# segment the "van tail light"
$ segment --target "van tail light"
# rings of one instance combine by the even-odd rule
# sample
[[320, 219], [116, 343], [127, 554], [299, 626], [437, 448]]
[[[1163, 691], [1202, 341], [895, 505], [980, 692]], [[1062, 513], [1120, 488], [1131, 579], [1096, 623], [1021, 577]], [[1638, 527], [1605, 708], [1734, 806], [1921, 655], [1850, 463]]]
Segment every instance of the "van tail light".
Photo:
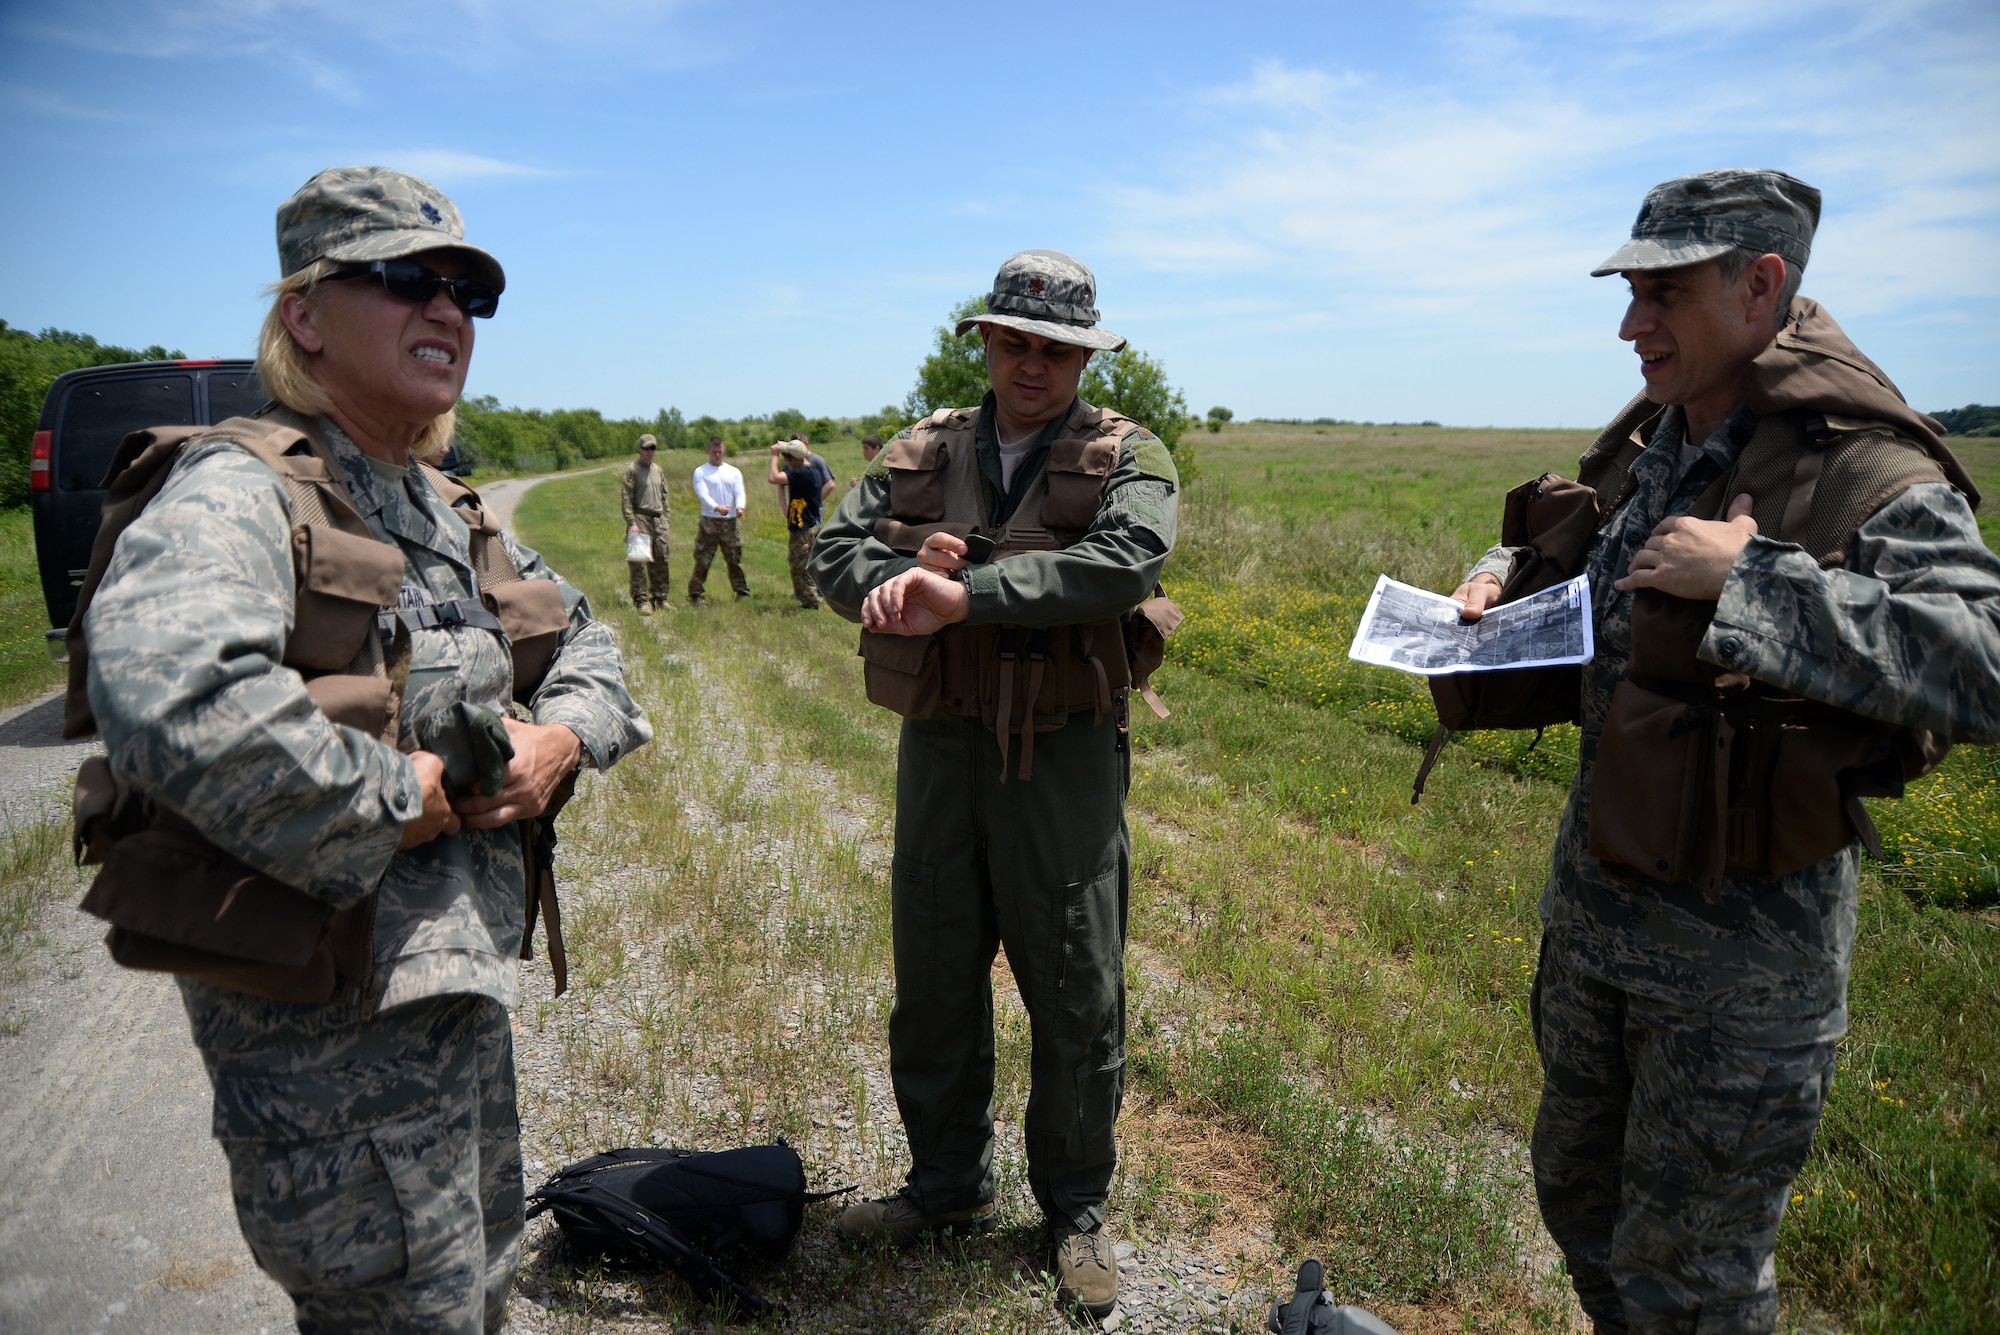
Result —
[[30, 465], [30, 491], [41, 492], [51, 490], [50, 468], [52, 453], [52, 431], [41, 430], [34, 433]]

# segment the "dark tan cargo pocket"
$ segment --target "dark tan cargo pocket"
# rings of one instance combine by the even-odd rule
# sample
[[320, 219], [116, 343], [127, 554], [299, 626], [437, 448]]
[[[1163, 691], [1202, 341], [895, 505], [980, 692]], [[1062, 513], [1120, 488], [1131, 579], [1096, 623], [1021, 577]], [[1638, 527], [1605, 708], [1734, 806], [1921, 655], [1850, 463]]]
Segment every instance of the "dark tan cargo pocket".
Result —
[[509, 641], [514, 664], [514, 698], [525, 705], [542, 682], [569, 624], [569, 614], [563, 603], [560, 588], [552, 579], [512, 580], [494, 586], [481, 594], [484, 605], [499, 619]]
[[1784, 728], [1779, 734], [1776, 760], [1771, 780], [1768, 850], [1768, 874], [1779, 878], [1813, 865], [1846, 847], [1857, 836], [1847, 816], [1840, 774], [1868, 757], [1874, 738], [1857, 730], [1807, 726]]
[[325, 1003], [366, 974], [372, 948], [373, 895], [340, 912], [303, 892], [254, 871], [179, 823], [141, 831], [114, 843], [80, 908], [112, 924], [106, 940], [115, 961], [126, 968], [188, 975], [219, 987], [286, 1002]]
[[137, 794], [117, 777], [105, 756], [88, 757], [79, 767], [74, 786], [72, 805], [72, 852], [78, 865], [102, 864], [115, 841], [144, 828], [144, 806]]
[[892, 440], [885, 449], [883, 462], [890, 475], [890, 507], [893, 515], [907, 523], [922, 524], [942, 520], [945, 513], [945, 470], [949, 455], [945, 441], [928, 436]]
[[1119, 442], [1107, 438], [1087, 441], [1059, 440], [1052, 444], [1045, 467], [1047, 491], [1041, 515], [1044, 526], [1055, 529], [1086, 529], [1094, 523], [1102, 504], [1105, 485], [1119, 458]]
[[1636, 591], [1631, 612], [1631, 654], [1627, 672], [1632, 678], [1706, 687], [1713, 682], [1722, 670], [1699, 660], [1698, 651], [1710, 627], [1716, 608], [1715, 602], [1683, 599], [1651, 588]]
[[935, 711], [940, 698], [941, 676], [937, 644], [934, 636], [903, 636], [878, 634], [863, 630], [857, 652], [864, 661], [864, 683], [868, 701], [908, 718], [928, 718]]
[[293, 532], [294, 562], [298, 580], [294, 628], [286, 644], [283, 661], [290, 667], [332, 673], [349, 666], [374, 628], [377, 610], [396, 603], [406, 568], [402, 552], [393, 545], [321, 525], [302, 525]]
[[1722, 863], [1722, 820], [1727, 794], [1717, 775], [1726, 775], [1731, 727], [1714, 711], [1657, 694], [1626, 680], [1617, 684], [1603, 730], [1590, 793], [1590, 853], [1602, 862], [1666, 883], [1700, 882], [1705, 892], [1717, 889]]
[[394, 743], [394, 737], [390, 730], [395, 721], [395, 692], [388, 678], [340, 674], [328, 674], [305, 682], [306, 692], [330, 721]]

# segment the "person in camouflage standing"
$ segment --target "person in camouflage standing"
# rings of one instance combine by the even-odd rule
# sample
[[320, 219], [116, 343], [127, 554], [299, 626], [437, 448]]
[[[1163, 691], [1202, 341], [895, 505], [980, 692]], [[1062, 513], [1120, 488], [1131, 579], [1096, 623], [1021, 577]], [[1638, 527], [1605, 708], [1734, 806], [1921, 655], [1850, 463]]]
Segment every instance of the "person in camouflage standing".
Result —
[[[505, 551], [524, 579], [554, 581], [570, 619], [541, 684], [516, 718], [511, 650], [481, 606], [466, 522], [443, 502], [417, 457], [449, 439], [474, 340], [469, 315], [492, 315], [505, 275], [490, 254], [466, 244], [454, 204], [427, 182], [380, 167], [344, 167], [317, 174], [277, 211], [281, 279], [261, 336], [258, 377], [277, 403], [262, 416], [306, 433], [376, 540], [400, 555], [403, 574], [396, 605], [368, 618], [409, 650], [395, 745], [329, 720], [282, 658], [295, 613], [293, 499], [272, 469], [225, 435], [191, 439], [157, 496], [121, 535], [85, 620], [89, 699], [113, 770], [150, 802], [235, 858], [339, 910], [374, 895], [372, 961], [354, 994], [321, 1006], [275, 1001], [180, 977], [186, 1011], [214, 1088], [213, 1128], [226, 1153], [240, 1226], [258, 1263], [292, 1295], [302, 1331], [495, 1332], [502, 1326], [523, 1224], [523, 1182], [508, 1009], [519, 1000], [526, 866], [517, 821], [539, 814], [579, 763], [603, 770], [650, 738], [650, 726], [625, 689], [619, 651], [581, 595], [510, 538]], [[418, 743], [420, 729], [463, 705], [501, 715], [513, 753], [498, 793], [447, 797], [444, 760]]]
[[651, 558], [648, 562], [628, 561], [631, 599], [641, 615], [650, 616], [653, 607], [665, 607], [669, 565], [669, 526], [666, 487], [662, 470], [655, 464], [657, 441], [650, 432], [639, 437], [638, 456], [626, 469], [621, 479], [621, 506], [628, 534], [646, 534], [650, 540]]
[[[1052, 1234], [1060, 1296], [1099, 1319], [1115, 1307], [1118, 1269], [1104, 1225], [1125, 1063], [1123, 964], [1130, 865], [1124, 806], [1130, 776], [1120, 619], [1149, 596], [1175, 540], [1178, 478], [1167, 447], [1147, 429], [1077, 398], [1082, 373], [1093, 351], [1122, 349], [1126, 340], [1097, 326], [1094, 276], [1070, 256], [1038, 249], [1004, 263], [982, 313], [959, 325], [982, 333], [991, 388], [977, 409], [944, 410], [895, 436], [823, 529], [811, 556], [815, 577], [833, 609], [863, 625], [872, 699], [878, 675], [916, 682], [912, 697], [889, 706], [906, 715], [900, 734], [891, 890], [897, 999], [890, 1020], [891, 1075], [913, 1162], [899, 1194], [848, 1208], [839, 1225], [849, 1237], [907, 1243], [929, 1232], [988, 1228], [996, 1215], [993, 1158], [994, 1037], [990, 970], [1002, 942], [1030, 1020], [1033, 1042], [1025, 1126], [1029, 1185]], [[970, 561], [969, 536], [992, 542], [992, 560]]]
[[[1783, 721], [1785, 746], [1813, 732], [1844, 745], [1873, 736], [1977, 742], [2000, 738], [2000, 564], [1982, 543], [1973, 515], [1977, 492], [1937, 435], [1815, 302], [1796, 296], [1819, 217], [1819, 191], [1780, 172], [1730, 170], [1672, 180], [1649, 192], [1627, 243], [1593, 272], [1624, 276], [1632, 296], [1619, 333], [1638, 353], [1646, 388], [1592, 448], [1635, 457], [1588, 558], [1597, 651], [1583, 673], [1579, 762], [1540, 905], [1544, 929], [1530, 1012], [1546, 1078], [1531, 1143], [1540, 1210], [1597, 1332], [1770, 1332], [1778, 1316], [1773, 1256], [1778, 1226], [1831, 1089], [1856, 929], [1858, 855], [1873, 831], [1853, 792], [1900, 792], [1905, 763], [1884, 743], [1893, 776], [1884, 788], [1857, 788], [1859, 770], [1759, 785], [1753, 771], [1719, 764], [1690, 809], [1709, 810], [1727, 793], [1728, 825], [1706, 825], [1718, 873], [1664, 881], [1626, 852], [1633, 812], [1673, 811], [1681, 786], [1664, 777], [1678, 735], [1706, 736], [1715, 713], [1735, 722], [1732, 756], [1768, 721]], [[1472, 620], [1494, 601], [1515, 554], [1504, 546], [1486, 554], [1454, 594]], [[1777, 849], [1819, 819], [1834, 831], [1807, 865], [1781, 867]], [[1828, 811], [1783, 806], [1818, 778]], [[1680, 615], [1689, 630], [1679, 659], [1660, 653]], [[1645, 745], [1647, 715], [1684, 719]], [[1774, 484], [1756, 483], [1758, 457], [1783, 460]], [[1618, 767], [1638, 739], [1640, 764]]]

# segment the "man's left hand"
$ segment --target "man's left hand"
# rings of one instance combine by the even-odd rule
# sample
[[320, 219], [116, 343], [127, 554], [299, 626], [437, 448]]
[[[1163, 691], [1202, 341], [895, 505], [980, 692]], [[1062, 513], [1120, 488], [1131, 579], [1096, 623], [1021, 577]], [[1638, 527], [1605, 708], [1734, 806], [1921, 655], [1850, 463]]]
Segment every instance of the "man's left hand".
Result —
[[914, 636], [934, 633], [945, 626], [965, 620], [969, 611], [969, 592], [963, 584], [918, 566], [903, 572], [870, 591], [864, 602], [861, 615], [864, 628], [874, 633]]
[[582, 744], [575, 733], [563, 725], [536, 725], [509, 718], [504, 722], [515, 753], [508, 766], [505, 786], [497, 796], [471, 796], [455, 799], [452, 805], [466, 827], [492, 829], [541, 815], [558, 784], [582, 762]]
[[1754, 499], [1746, 494], [1735, 497], [1724, 521], [1700, 520], [1684, 516], [1667, 519], [1657, 526], [1643, 548], [1634, 555], [1628, 575], [1614, 584], [1619, 591], [1651, 587], [1675, 596], [1698, 601], [1718, 601], [1737, 556], [1759, 530], [1751, 514]]

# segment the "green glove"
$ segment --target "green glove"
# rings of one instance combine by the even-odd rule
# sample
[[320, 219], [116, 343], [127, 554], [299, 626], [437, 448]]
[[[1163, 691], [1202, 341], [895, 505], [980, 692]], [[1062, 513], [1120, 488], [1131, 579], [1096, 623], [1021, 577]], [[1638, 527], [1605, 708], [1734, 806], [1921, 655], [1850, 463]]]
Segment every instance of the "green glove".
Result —
[[439, 756], [444, 765], [446, 792], [451, 796], [497, 796], [505, 786], [508, 764], [515, 754], [501, 714], [490, 707], [461, 702], [434, 712], [420, 720], [415, 731], [420, 747]]

